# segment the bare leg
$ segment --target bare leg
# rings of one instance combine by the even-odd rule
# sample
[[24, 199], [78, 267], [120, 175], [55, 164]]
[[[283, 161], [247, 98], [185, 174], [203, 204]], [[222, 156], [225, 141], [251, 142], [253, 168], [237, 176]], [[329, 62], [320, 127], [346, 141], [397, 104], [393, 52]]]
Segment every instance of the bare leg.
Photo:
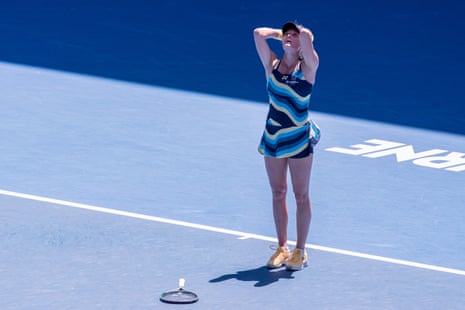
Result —
[[278, 240], [278, 242], [280, 247], [287, 246], [288, 211], [286, 202], [287, 184], [287, 174], [288, 160], [285, 158], [274, 158], [265, 156], [265, 165], [269, 180], [272, 192], [272, 199], [273, 213]]
[[313, 153], [309, 156], [304, 158], [294, 159], [289, 159], [289, 165], [293, 189], [296, 201], [297, 210], [296, 211], [297, 239], [296, 247], [300, 249], [304, 249], [309, 231], [312, 213], [311, 208], [311, 204], [309, 194], [309, 188], [311, 171], [313, 158]]

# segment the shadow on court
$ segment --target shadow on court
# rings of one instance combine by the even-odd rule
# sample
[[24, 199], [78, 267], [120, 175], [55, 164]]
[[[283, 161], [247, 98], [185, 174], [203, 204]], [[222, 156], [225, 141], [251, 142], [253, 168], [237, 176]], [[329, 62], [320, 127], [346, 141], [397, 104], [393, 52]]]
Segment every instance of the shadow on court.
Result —
[[284, 269], [272, 270], [269, 269], [265, 266], [263, 266], [258, 268], [240, 271], [236, 272], [237, 273], [226, 274], [216, 278], [209, 281], [211, 283], [216, 283], [234, 279], [239, 281], [250, 282], [257, 282], [253, 285], [256, 287], [263, 287], [277, 282], [283, 279], [294, 279], [293, 272]]
[[161, 2], [133, 1], [83, 1], [70, 5], [64, 2], [46, 0], [35, 3], [31, 1], [26, 8], [22, 3], [12, 3], [2, 6], [0, 17], [2, 21], [0, 61], [11, 62], [167, 87], [263, 102], [267, 101], [262, 67], [255, 52], [252, 35], [252, 28], [265, 25], [278, 27], [286, 20], [295, 20], [313, 29], [321, 61], [311, 109], [317, 111], [441, 131], [465, 134], [465, 122], [461, 116], [463, 112], [462, 74], [465, 70], [463, 30], [465, 26], [460, 1], [449, 1], [438, 7], [434, 2], [392, 1], [381, 3], [366, 0], [321, 2], [309, 1], [299, 3], [299, 9], [282, 10], [282, 1], [259, 0], [222, 2], [210, 0], [195, 1], [195, 5], [187, 0]]

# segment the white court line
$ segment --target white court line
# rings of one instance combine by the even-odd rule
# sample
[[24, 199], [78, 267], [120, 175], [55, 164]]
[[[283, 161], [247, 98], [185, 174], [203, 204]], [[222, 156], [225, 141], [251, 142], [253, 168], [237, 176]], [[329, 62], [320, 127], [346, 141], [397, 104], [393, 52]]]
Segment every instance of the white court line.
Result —
[[[264, 241], [277, 242], [276, 238], [233, 230], [204, 225], [153, 216], [130, 212], [107, 208], [72, 202], [50, 198], [27, 194], [3, 190], [0, 189], [0, 194], [2, 195], [43, 202], [104, 213], [117, 215], [151, 221], [158, 222], [192, 228], [220, 233], [237, 236], [241, 239], [255, 239]], [[374, 255], [328, 247], [309, 244], [306, 244], [306, 247], [311, 249], [339, 254], [400, 265], [459, 275], [465, 276], [465, 270], [461, 270], [426, 264]], [[296, 242], [290, 241], [291, 246]]]

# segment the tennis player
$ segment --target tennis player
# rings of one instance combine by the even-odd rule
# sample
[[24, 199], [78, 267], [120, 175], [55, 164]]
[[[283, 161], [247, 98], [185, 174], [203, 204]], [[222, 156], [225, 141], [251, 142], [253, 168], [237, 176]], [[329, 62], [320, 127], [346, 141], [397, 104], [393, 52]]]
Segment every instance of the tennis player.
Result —
[[[309, 189], [314, 147], [310, 140], [309, 102], [319, 62], [319, 58], [313, 44], [313, 34], [309, 29], [292, 22], [287, 22], [280, 29], [261, 27], [254, 29], [254, 39], [257, 52], [265, 71], [269, 101], [269, 109], [263, 134], [258, 149], [263, 156], [272, 194], [272, 203], [274, 219], [279, 245], [276, 251], [267, 262], [268, 268], [278, 268], [284, 266], [289, 270], [300, 270], [307, 265], [308, 258], [305, 250], [305, 246], [311, 222], [311, 205], [309, 193]], [[288, 169], [290, 173], [291, 181], [296, 203], [296, 215], [297, 237], [296, 246], [291, 253], [287, 245], [288, 209], [286, 202]], [[282, 40], [283, 58], [278, 58], [277, 54], [271, 50], [268, 39]]]

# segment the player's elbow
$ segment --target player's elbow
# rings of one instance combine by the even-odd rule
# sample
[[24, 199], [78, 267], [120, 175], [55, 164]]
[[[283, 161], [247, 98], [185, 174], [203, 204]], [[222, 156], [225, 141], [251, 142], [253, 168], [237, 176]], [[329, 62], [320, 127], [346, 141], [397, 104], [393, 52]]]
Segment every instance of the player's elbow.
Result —
[[311, 41], [313, 41], [313, 34], [308, 28], [305, 28], [301, 29], [300, 33], [301, 37], [305, 37], [307, 38]]
[[255, 37], [265, 37], [265, 29], [267, 28], [259, 27], [257, 28], [255, 28], [253, 32]]

